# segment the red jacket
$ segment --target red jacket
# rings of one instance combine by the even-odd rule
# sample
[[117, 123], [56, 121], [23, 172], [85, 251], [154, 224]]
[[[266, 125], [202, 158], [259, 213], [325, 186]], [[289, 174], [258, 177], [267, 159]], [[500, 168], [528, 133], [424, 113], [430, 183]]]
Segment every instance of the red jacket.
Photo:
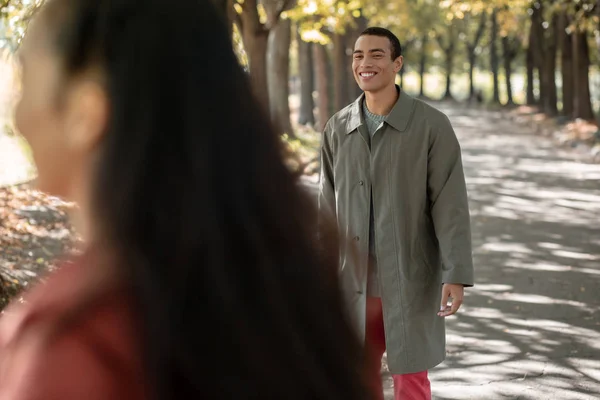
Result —
[[44, 283], [39, 285], [24, 297], [25, 301], [15, 302], [9, 307], [0, 320], [0, 400], [114, 400], [119, 399], [136, 400], [145, 398], [141, 359], [129, 301], [125, 295], [106, 295], [80, 314], [73, 322], [68, 324], [51, 340], [47, 340], [49, 330], [56, 327], [58, 320], [74, 307], [82, 296], [77, 296], [90, 272], [83, 263], [65, 264]]

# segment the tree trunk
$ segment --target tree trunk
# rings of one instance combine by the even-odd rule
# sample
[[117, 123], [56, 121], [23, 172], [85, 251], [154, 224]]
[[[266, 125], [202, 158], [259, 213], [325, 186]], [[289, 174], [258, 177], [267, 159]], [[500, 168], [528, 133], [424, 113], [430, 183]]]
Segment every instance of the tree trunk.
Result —
[[334, 107], [336, 112], [342, 109], [348, 105], [348, 91], [346, 86], [348, 80], [347, 73], [348, 69], [346, 51], [346, 39], [345, 35], [335, 33], [333, 41], [333, 54], [334, 82]]
[[298, 119], [298, 123], [301, 125], [315, 124], [313, 90], [314, 92], [314, 70], [312, 52], [312, 44], [303, 41], [298, 33], [297, 37], [298, 47], [298, 60], [300, 80], [300, 107]]
[[354, 49], [355, 43], [362, 32], [368, 27], [368, 21], [363, 15], [355, 20], [356, 27], [351, 30], [347, 36], [347, 47], [349, 50], [350, 55], [347, 55], [348, 64], [347, 69], [348, 88], [349, 96], [350, 101], [353, 101], [359, 97], [362, 93], [362, 91], [356, 82], [352, 68], [352, 53]]
[[598, 19], [598, 24], [595, 37], [597, 47], [597, 51], [599, 55], [600, 53], [600, 0], [597, 0], [595, 5], [596, 15]]
[[589, 82], [589, 70], [590, 64], [589, 49], [586, 32], [577, 32], [573, 34], [573, 59], [575, 75], [574, 79], [575, 83], [574, 104], [574, 117], [586, 120], [594, 120], [594, 114], [592, 109]]
[[243, 11], [239, 16], [239, 23], [240, 29], [249, 64], [250, 78], [255, 96], [266, 112], [269, 112], [268, 84], [267, 75], [267, 52], [269, 32], [261, 22], [257, 7], [257, 0], [246, 0], [243, 5]]
[[491, 15], [491, 35], [490, 58], [490, 64], [492, 72], [493, 80], [493, 94], [492, 101], [497, 104], [501, 103], [500, 102], [499, 89], [499, 60], [497, 52], [497, 38], [498, 30], [497, 11], [498, 10], [494, 9]]
[[289, 95], [290, 95], [289, 84], [290, 49], [291, 43], [291, 20], [287, 19], [283, 19], [272, 29], [269, 38], [268, 63], [268, 83], [270, 103], [271, 118], [275, 127], [282, 134], [286, 133], [291, 137], [295, 137], [290, 118]]
[[335, 108], [335, 81], [334, 76], [336, 72], [333, 67], [333, 54], [330, 50], [329, 46], [325, 46], [326, 61], [327, 69], [327, 83], [329, 99], [328, 103], [329, 105], [329, 109], [327, 115], [332, 116], [335, 112], [340, 111]]
[[562, 115], [571, 118], [573, 117], [574, 107], [574, 86], [575, 82], [574, 78], [573, 61], [573, 42], [572, 35], [567, 32], [566, 29], [569, 24], [569, 18], [566, 12], [562, 12], [560, 17], [559, 28], [559, 44], [561, 55], [562, 94]]
[[536, 26], [536, 18], [532, 13], [528, 42], [528, 46], [526, 56], [527, 82], [527, 105], [535, 105], [539, 102], [536, 98], [534, 89], [535, 85], [535, 69], [537, 68], [536, 55], [536, 47], [539, 47], [540, 38], [538, 36], [538, 30]]
[[473, 98], [475, 94], [474, 79], [474, 70], [477, 59], [476, 51], [485, 29], [486, 19], [486, 14], [482, 12], [480, 20], [477, 31], [473, 42], [467, 43], [469, 66], [469, 99]]
[[421, 41], [421, 50], [419, 66], [420, 83], [419, 96], [421, 97], [425, 97], [424, 89], [425, 83], [425, 76], [427, 60], [427, 53], [428, 33], [423, 34]]
[[600, 0], [597, 0], [595, 7], [597, 20], [598, 20], [598, 24], [595, 35], [595, 39], [597, 48], [597, 53], [600, 54]]
[[469, 55], [469, 99], [475, 98], [474, 97], [475, 93], [474, 78], [474, 71], [476, 59], [476, 57], [474, 53], [473, 53]]
[[268, 88], [266, 61], [266, 56], [268, 44], [268, 31], [261, 31], [261, 32], [250, 38], [244, 40], [245, 47], [248, 57], [250, 77], [254, 93], [262, 107], [267, 111], [269, 107]]
[[445, 93], [443, 97], [445, 99], [453, 99], [451, 92], [451, 80], [453, 72], [454, 60], [453, 61], [454, 55], [454, 44], [452, 43], [445, 51], [445, 62], [446, 82], [446, 86]]
[[507, 105], [510, 105], [514, 104], [512, 89], [512, 63], [516, 55], [516, 51], [511, 45], [511, 40], [505, 36], [502, 40], [503, 58], [506, 84], [507, 98]]
[[435, 36], [437, 42], [439, 46], [442, 50], [444, 54], [444, 63], [446, 78], [446, 85], [445, 92], [442, 98], [448, 100], [453, 98], [451, 91], [451, 82], [454, 64], [454, 53], [456, 37], [454, 29], [454, 25], [449, 25], [447, 33], [447, 45], [445, 45], [445, 41], [439, 33]]
[[346, 58], [347, 66], [346, 64], [347, 93], [349, 101], [352, 102], [356, 100], [362, 93], [362, 91], [358, 85], [354, 76], [354, 72], [352, 68], [353, 54], [354, 46], [356, 41], [354, 32], [350, 32], [350, 33], [346, 35], [346, 45], [347, 53]]
[[535, 67], [533, 49], [535, 36], [533, 33], [533, 29], [531, 29], [529, 37], [529, 42], [528, 47], [526, 51], [526, 60], [527, 80], [526, 97], [526, 101], [527, 105], [536, 105], [536, 99], [534, 89], [534, 73]]
[[535, 45], [533, 46], [534, 64], [538, 72], [539, 86], [539, 103], [543, 110], [545, 110], [548, 99], [549, 77], [547, 73], [548, 69], [545, 66], [545, 53], [544, 49], [546, 40], [543, 25], [543, 9], [541, 5], [539, 8], [533, 8], [533, 12], [531, 18], [531, 28], [534, 32], [535, 40]]
[[329, 113], [330, 105], [328, 81], [328, 56], [326, 47], [320, 44], [316, 43], [313, 46], [313, 56], [315, 65], [316, 81], [318, 96], [317, 102], [318, 108], [317, 130], [322, 131], [330, 116]]
[[543, 105], [545, 113], [550, 116], [555, 116], [558, 114], [557, 105], [557, 91], [555, 75], [556, 71], [557, 38], [558, 34], [557, 29], [557, 16], [555, 13], [551, 19], [548, 31], [549, 31], [544, 40], [544, 61], [543, 65], [546, 90], [546, 97]]

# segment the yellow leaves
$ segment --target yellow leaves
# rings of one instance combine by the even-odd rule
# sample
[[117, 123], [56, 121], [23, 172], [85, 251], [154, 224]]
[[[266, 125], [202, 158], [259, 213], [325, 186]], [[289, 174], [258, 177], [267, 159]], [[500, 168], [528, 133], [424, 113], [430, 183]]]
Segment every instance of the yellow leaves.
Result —
[[313, 42], [318, 43], [324, 45], [328, 44], [330, 41], [329, 37], [321, 32], [319, 29], [310, 29], [301, 32], [301, 36], [303, 41], [308, 42]]
[[515, 11], [520, 11], [518, 10], [503, 9], [498, 11], [497, 16], [500, 37], [505, 37], [513, 35], [520, 32], [524, 32], [526, 30], [524, 28], [525, 20], [527, 20], [527, 14], [523, 12], [516, 13]]
[[[442, 9], [438, 1], [428, 0], [371, 0], [365, 10], [365, 16], [369, 18], [372, 25], [378, 25], [390, 29], [405, 41], [418, 37], [420, 38], [445, 21], [448, 10]], [[453, 14], [448, 13], [448, 18], [453, 18]]]
[[596, 35], [600, 35], [600, 31], [598, 25], [600, 22], [600, 18], [595, 8], [597, 3], [596, 0], [580, 0], [573, 2], [563, 0], [561, 7], [564, 10], [571, 16], [571, 21], [570, 30], [582, 32], [587, 31]]
[[317, 13], [318, 11], [318, 6], [316, 2], [315, 1], [311, 1], [302, 9], [303, 13], [307, 15], [313, 15]]
[[343, 1], [329, 0], [298, 0], [296, 10], [300, 10], [306, 16], [312, 16], [317, 15], [325, 17], [332, 16], [344, 17], [353, 14], [354, 11], [359, 10], [364, 5], [362, 0]]
[[246, 52], [244, 46], [241, 33], [238, 28], [238, 26], [234, 24], [233, 28], [232, 37], [234, 51], [241, 65], [245, 67], [249, 66], [249, 60]]
[[491, 14], [493, 11], [497, 11], [498, 25], [500, 36], [506, 36], [524, 32], [527, 19], [527, 8], [530, 6], [531, 0], [444, 0], [440, 2], [440, 9], [445, 13], [444, 18], [447, 23], [454, 23], [454, 21], [466, 20], [471, 17], [475, 17], [479, 16], [483, 13]]
[[334, 32], [343, 33], [346, 26], [352, 24], [354, 19], [362, 15], [361, 9], [365, 6], [367, 0], [352, 0], [348, 1], [336, 0], [298, 0], [296, 7], [289, 12], [290, 18], [300, 23], [300, 30], [302, 35], [306, 34], [306, 40], [325, 44], [329, 42], [328, 35]]
[[259, 19], [261, 24], [265, 24], [266, 23], [268, 18], [266, 10], [263, 4], [262, 3], [258, 3], [260, 4], [257, 4], [257, 10], [259, 15]]
[[347, 5], [348, 9], [352, 10], [356, 10], [360, 9], [363, 5], [360, 0], [353, 0], [347, 3], [349, 4]]
[[445, 0], [440, 2], [439, 7], [444, 10], [448, 10], [454, 14], [456, 18], [463, 19], [465, 14], [471, 13], [477, 15], [483, 12], [490, 12], [494, 9], [501, 9], [507, 7], [517, 9], [523, 9], [528, 5], [530, 0]]

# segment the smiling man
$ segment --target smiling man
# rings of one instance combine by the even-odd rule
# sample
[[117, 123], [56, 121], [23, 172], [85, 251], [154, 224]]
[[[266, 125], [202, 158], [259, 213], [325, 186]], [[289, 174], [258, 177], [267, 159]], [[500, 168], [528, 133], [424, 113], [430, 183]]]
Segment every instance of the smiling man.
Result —
[[384, 28], [369, 28], [361, 34], [355, 45], [352, 68], [357, 82], [364, 94], [352, 104], [340, 111], [327, 123], [323, 136], [319, 207], [322, 212], [337, 220], [339, 231], [355, 244], [341, 246], [341, 278], [345, 299], [357, 328], [366, 345], [369, 375], [375, 390], [383, 397], [380, 372], [383, 353], [387, 350], [388, 367], [393, 377], [395, 400], [428, 400], [432, 397], [427, 371], [442, 362], [445, 356], [445, 318], [457, 312], [463, 300], [464, 286], [473, 286], [473, 274], [469, 210], [460, 147], [448, 117], [424, 102], [412, 98], [395, 85], [395, 79], [403, 64], [402, 50], [398, 37]]

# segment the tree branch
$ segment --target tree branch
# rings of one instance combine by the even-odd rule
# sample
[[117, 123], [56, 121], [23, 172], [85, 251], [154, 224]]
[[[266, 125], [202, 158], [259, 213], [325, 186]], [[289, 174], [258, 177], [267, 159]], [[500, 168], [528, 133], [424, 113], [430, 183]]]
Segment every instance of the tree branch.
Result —
[[444, 46], [444, 43], [442, 37], [442, 36], [438, 31], [434, 31], [434, 35], [435, 39], [438, 43], [438, 44], [445, 52], [446, 46]]
[[483, 35], [485, 28], [485, 27], [487, 20], [487, 15], [484, 11], [481, 16], [480, 22], [478, 27], [476, 33], [474, 40], [472, 43], [467, 43], [467, 47], [471, 55], [474, 52], [478, 45]]
[[272, 15], [268, 19], [267, 23], [265, 27], [268, 30], [274, 29], [277, 24], [280, 20], [283, 12], [287, 11], [293, 7], [296, 0], [283, 0], [280, 7], [278, 7]]
[[242, 22], [244, 30], [245, 31], [253, 32], [254, 35], [261, 35], [269, 31], [265, 30], [265, 26], [260, 20], [260, 16], [257, 8], [258, 4], [257, 0], [246, 0], [242, 3], [238, 3], [242, 6], [242, 12], [239, 17]]
[[281, 6], [277, 11], [275, 17], [276, 20], [279, 20], [280, 17], [283, 12], [288, 10], [292, 7], [295, 0], [284, 0]]
[[11, 2], [11, 0], [1, 0], [0, 3], [0, 10], [2, 10], [7, 7], [8, 7], [8, 6]]
[[483, 12], [481, 17], [479, 27], [478, 25], [478, 30], [476, 34], [475, 43], [475, 48], [479, 43], [483, 35], [485, 28], [487, 20], [487, 13]]

